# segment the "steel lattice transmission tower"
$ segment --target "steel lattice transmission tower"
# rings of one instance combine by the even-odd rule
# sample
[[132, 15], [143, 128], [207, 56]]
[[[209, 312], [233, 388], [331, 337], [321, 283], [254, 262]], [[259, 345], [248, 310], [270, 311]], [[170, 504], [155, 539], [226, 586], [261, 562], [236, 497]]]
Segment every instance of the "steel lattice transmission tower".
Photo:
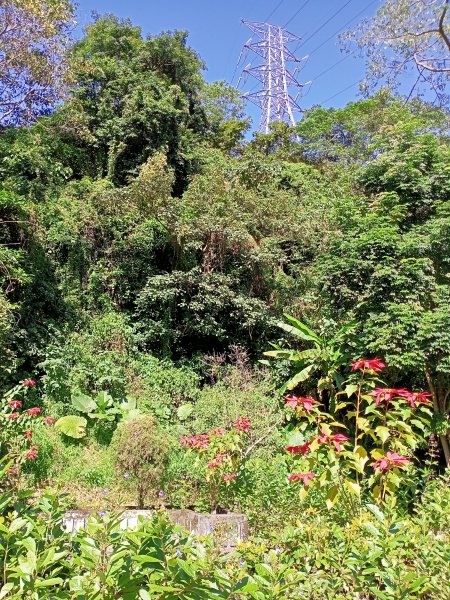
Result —
[[[250, 64], [244, 67], [238, 85], [250, 75], [262, 84], [262, 88], [256, 91], [245, 92], [242, 96], [262, 108], [259, 126], [260, 131], [268, 133], [270, 123], [274, 121], [283, 121], [295, 126], [294, 112], [303, 112], [298, 101], [302, 94], [304, 85], [297, 80], [296, 76], [304, 59], [297, 59], [293, 51], [289, 50], [289, 45], [294, 42], [300, 43], [301, 38], [289, 32], [280, 26], [265, 22], [250, 22], [242, 19], [242, 23], [252, 31], [256, 39], [250, 38], [243, 48], [238, 64], [242, 63], [242, 58], [250, 50], [263, 59], [260, 63], [254, 66]], [[293, 69], [288, 67], [293, 64]]]

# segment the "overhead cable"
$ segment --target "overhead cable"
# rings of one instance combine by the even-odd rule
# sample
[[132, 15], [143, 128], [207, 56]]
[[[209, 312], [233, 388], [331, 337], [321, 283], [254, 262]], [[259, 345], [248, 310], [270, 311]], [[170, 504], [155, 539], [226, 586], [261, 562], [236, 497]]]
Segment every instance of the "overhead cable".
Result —
[[290, 23], [291, 23], [294, 18], [305, 8], [310, 1], [311, 0], [306, 0], [303, 4], [289, 20], [285, 23], [283, 27], [285, 27]]

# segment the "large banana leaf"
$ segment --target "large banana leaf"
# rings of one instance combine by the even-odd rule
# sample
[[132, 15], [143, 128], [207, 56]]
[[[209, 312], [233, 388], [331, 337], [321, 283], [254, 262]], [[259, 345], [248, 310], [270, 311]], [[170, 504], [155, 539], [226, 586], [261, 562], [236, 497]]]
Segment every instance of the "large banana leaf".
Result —
[[285, 387], [286, 390], [292, 390], [300, 383], [307, 380], [311, 374], [313, 372], [317, 369], [319, 365], [311, 364], [304, 368], [293, 376], [286, 384]]

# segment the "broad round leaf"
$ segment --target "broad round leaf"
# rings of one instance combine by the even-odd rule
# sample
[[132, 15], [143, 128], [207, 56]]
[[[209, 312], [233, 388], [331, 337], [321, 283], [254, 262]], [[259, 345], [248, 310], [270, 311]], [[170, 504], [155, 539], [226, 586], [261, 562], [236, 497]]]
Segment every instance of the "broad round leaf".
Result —
[[87, 420], [83, 417], [73, 415], [69, 415], [60, 418], [56, 421], [55, 426], [58, 430], [69, 437], [77, 439], [83, 438], [86, 434]]

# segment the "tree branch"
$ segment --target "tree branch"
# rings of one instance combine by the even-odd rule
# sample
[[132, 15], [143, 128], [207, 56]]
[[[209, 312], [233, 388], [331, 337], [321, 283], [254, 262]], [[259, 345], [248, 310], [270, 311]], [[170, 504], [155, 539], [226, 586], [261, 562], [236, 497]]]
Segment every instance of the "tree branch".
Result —
[[418, 58], [416, 54], [414, 56], [414, 61], [417, 67], [420, 67], [425, 70], [436, 73], [445, 73], [450, 72], [450, 66], [449, 68], [441, 67], [443, 68], [438, 68], [434, 67], [429, 64]]
[[256, 447], [269, 437], [270, 435], [276, 427], [281, 424], [282, 420], [278, 420], [272, 427], [270, 427], [268, 431], [251, 445], [245, 452], [243, 456], [244, 456], [245, 459], [255, 448]]
[[439, 21], [439, 32], [447, 47], [450, 52], [450, 40], [446, 33], [444, 29], [444, 21], [449, 5], [449, 0], [445, 0], [445, 3], [444, 8]]

